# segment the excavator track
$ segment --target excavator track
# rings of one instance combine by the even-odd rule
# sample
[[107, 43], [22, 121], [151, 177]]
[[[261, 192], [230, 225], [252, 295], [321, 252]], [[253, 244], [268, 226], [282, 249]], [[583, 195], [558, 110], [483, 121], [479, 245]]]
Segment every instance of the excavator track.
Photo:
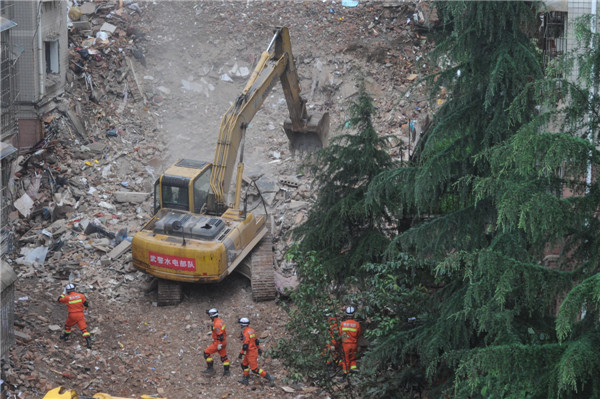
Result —
[[251, 271], [251, 286], [253, 299], [255, 302], [273, 300], [276, 294], [274, 279], [274, 265], [273, 242], [271, 234], [267, 233], [251, 253], [250, 267]]
[[167, 306], [178, 305], [182, 300], [182, 284], [179, 282], [166, 280], [162, 279], [158, 279], [158, 297], [157, 306]]

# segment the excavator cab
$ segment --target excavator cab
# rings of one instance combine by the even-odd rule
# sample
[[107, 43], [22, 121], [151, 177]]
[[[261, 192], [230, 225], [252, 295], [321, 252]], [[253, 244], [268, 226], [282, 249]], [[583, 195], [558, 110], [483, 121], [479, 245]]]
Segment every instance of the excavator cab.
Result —
[[162, 208], [173, 209], [192, 212], [197, 214], [202, 213], [206, 206], [208, 200], [210, 189], [210, 184], [211, 166], [208, 162], [186, 159], [181, 159], [156, 180], [154, 186], [154, 211], [155, 215]]

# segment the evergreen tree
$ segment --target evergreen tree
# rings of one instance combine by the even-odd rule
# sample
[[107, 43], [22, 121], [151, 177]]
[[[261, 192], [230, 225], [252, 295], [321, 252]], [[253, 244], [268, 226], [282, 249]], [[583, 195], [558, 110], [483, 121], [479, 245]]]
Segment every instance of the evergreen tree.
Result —
[[361, 265], [366, 262], [379, 260], [389, 240], [384, 228], [386, 221], [390, 220], [387, 210], [376, 202], [365, 203], [365, 194], [372, 179], [383, 171], [391, 168], [393, 163], [387, 151], [388, 145], [387, 139], [378, 135], [372, 124], [372, 114], [376, 112], [372, 99], [365, 89], [364, 82], [359, 81], [357, 96], [348, 107], [349, 118], [342, 129], [350, 129], [351, 133], [336, 136], [328, 146], [316, 154], [316, 160], [306, 166], [313, 177], [313, 186], [318, 193], [316, 201], [312, 206], [306, 221], [293, 232], [300, 241], [300, 251], [305, 252], [313, 251], [323, 264], [325, 271], [332, 280], [343, 281], [344, 277], [355, 274]]
[[[382, 313], [402, 320], [386, 337], [375, 342], [365, 359], [365, 364], [380, 371], [363, 382], [368, 389], [381, 395], [389, 394], [394, 385], [380, 383], [375, 377], [385, 372], [387, 381], [411, 368], [421, 372], [434, 392], [444, 391], [458, 397], [549, 397], [552, 374], [544, 369], [546, 362], [558, 355], [552, 315], [557, 293], [570, 287], [570, 276], [559, 270], [550, 270], [540, 264], [544, 257], [544, 241], [532, 242], [529, 235], [517, 226], [500, 226], [497, 196], [510, 197], [515, 192], [506, 187], [493, 193], [479, 187], [499, 171], [490, 156], [498, 148], [502, 148], [534, 114], [537, 99], [533, 92], [522, 94], [523, 87], [542, 77], [541, 58], [530, 38], [537, 25], [535, 4], [527, 2], [445, 2], [436, 4], [444, 28], [434, 55], [446, 67], [430, 79], [432, 83], [444, 82], [451, 96], [435, 115], [432, 125], [421, 140], [418, 155], [412, 165], [383, 173], [371, 184], [369, 199], [384, 203], [397, 218], [411, 217], [414, 225], [399, 235], [388, 250], [390, 266], [409, 255], [417, 266], [396, 268], [398, 274], [378, 276], [389, 282], [402, 282], [399, 299], [390, 294], [385, 300], [374, 301], [371, 313]], [[422, 288], [408, 277], [422, 268], [428, 269], [430, 277], [422, 279]], [[407, 308], [417, 320], [406, 326]], [[510, 104], [522, 118], [509, 118]], [[541, 346], [540, 356], [531, 356]]]
[[[347, 297], [344, 283], [357, 274], [365, 262], [377, 262], [390, 240], [384, 226], [390, 218], [385, 208], [376, 203], [366, 204], [365, 197], [370, 181], [384, 170], [391, 168], [394, 164], [387, 150], [387, 139], [377, 134], [372, 124], [372, 116], [376, 110], [363, 82], [359, 81], [357, 94], [348, 107], [349, 118], [343, 128], [352, 132], [335, 137], [330, 145], [319, 152], [313, 162], [305, 166], [311, 173], [318, 194], [305, 222], [293, 232], [300, 240], [297, 247], [292, 249], [287, 255], [294, 265], [301, 284], [291, 295], [292, 303], [286, 304], [289, 316], [287, 338], [280, 341], [273, 352], [274, 356], [282, 358], [293, 378], [308, 377], [323, 387], [331, 387], [336, 381], [331, 379], [333, 370], [325, 367], [330, 355], [325, 348], [330, 339], [328, 317], [341, 319], [343, 306]], [[339, 395], [355, 398], [358, 394], [350, 384], [335, 392]]]
[[[358, 178], [353, 186], [341, 187], [337, 168], [329, 168], [344, 159], [339, 157], [322, 169], [324, 178], [318, 188], [332, 184], [319, 199], [321, 217], [310, 219], [314, 235], [305, 230], [300, 247], [304, 257], [298, 272], [310, 283], [298, 289], [291, 325], [305, 332], [293, 332], [286, 348], [290, 354], [292, 342], [300, 347], [299, 360], [308, 347], [314, 355], [318, 349], [306, 344], [311, 336], [321, 343], [326, 323], [316, 321], [320, 302], [338, 306], [337, 298], [358, 304], [371, 344], [360, 363], [361, 375], [349, 381], [360, 384], [362, 397], [413, 397], [415, 390], [426, 389], [430, 397], [483, 398], [600, 398], [599, 361], [594, 351], [600, 341], [598, 304], [600, 299], [598, 216], [600, 188], [589, 172], [597, 170], [600, 157], [597, 147], [599, 118], [600, 52], [597, 35], [589, 31], [589, 20], [577, 29], [586, 49], [559, 60], [544, 78], [539, 55], [530, 38], [537, 27], [537, 2], [467, 2], [436, 3], [443, 29], [434, 55], [443, 69], [429, 79], [434, 85], [445, 84], [450, 96], [421, 140], [412, 164], [382, 170], [366, 188], [361, 184], [373, 178]], [[353, 235], [376, 231], [377, 244], [388, 240], [383, 227], [410, 220], [410, 227], [400, 231], [380, 257], [380, 251], [360, 253]], [[329, 208], [343, 215], [361, 215], [358, 223], [343, 224], [340, 241], [319, 223], [333, 224]], [[359, 188], [359, 207], [340, 206], [340, 189]], [[330, 284], [332, 275], [347, 285]], [[339, 212], [348, 209], [362, 209], [359, 213]], [[366, 176], [350, 166], [346, 171]], [[317, 354], [310, 361], [318, 363]]]
[[[559, 274], [566, 284], [561, 287], [547, 286], [548, 296], [554, 298], [561, 308], [557, 316], [554, 308], [549, 310], [556, 331], [546, 345], [529, 345], [523, 348], [531, 358], [544, 363], [540, 364], [540, 374], [548, 384], [536, 397], [579, 398], [595, 398], [600, 396], [600, 383], [595, 378], [600, 370], [600, 362], [595, 352], [600, 339], [598, 304], [600, 300], [600, 277], [598, 265], [600, 260], [599, 222], [597, 214], [600, 204], [600, 192], [596, 178], [591, 175], [598, 170], [600, 155], [598, 148], [598, 128], [600, 121], [600, 99], [597, 94], [600, 83], [600, 38], [589, 29], [596, 20], [586, 17], [576, 22], [576, 34], [580, 46], [551, 64], [545, 79], [531, 83], [513, 105], [511, 117], [515, 120], [523, 120], [524, 116], [520, 108], [521, 98], [532, 95], [546, 101], [540, 106], [541, 112], [501, 146], [490, 151], [489, 158], [493, 170], [492, 176], [476, 181], [477, 195], [491, 195], [498, 210], [498, 228], [504, 231], [520, 231], [540, 259], [551, 248], [555, 258], [551, 269], [542, 267], [543, 275]], [[479, 378], [473, 378], [473, 366], [487, 357], [493, 359], [499, 357], [491, 351], [480, 354], [464, 364], [463, 375], [473, 387], [486, 386]]]

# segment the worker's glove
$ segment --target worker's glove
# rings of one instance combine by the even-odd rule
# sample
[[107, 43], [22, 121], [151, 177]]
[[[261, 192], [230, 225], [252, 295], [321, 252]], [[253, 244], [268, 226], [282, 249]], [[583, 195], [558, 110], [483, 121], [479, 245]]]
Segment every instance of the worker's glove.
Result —
[[243, 359], [244, 354], [242, 353], [241, 352], [238, 356], [238, 359], [241, 359], [239, 360]]
[[222, 344], [218, 344], [217, 347], [218, 350], [221, 350], [222, 348]]
[[261, 356], [262, 356], [262, 351], [263, 353], [262, 349], [259, 348], [258, 351], [258, 355]]
[[84, 311], [84, 315], [88, 315], [88, 309], [85, 309]]

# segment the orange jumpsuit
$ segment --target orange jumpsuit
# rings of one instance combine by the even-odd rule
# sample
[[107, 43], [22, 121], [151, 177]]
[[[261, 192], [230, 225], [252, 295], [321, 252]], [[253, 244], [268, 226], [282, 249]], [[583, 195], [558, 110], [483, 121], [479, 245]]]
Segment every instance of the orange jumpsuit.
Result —
[[342, 361], [343, 369], [345, 374], [351, 371], [357, 371], [356, 359], [356, 355], [358, 347], [358, 339], [362, 334], [360, 323], [351, 319], [349, 319], [342, 322], [339, 331], [342, 343], [343, 353], [344, 357]]
[[242, 349], [240, 355], [243, 355], [242, 368], [244, 376], [248, 376], [250, 369], [255, 373], [263, 377], [267, 377], [267, 372], [261, 368], [259, 370], [257, 361], [259, 348], [260, 350], [259, 342], [256, 337], [255, 331], [249, 327], [245, 327], [242, 332]]
[[[226, 326], [223, 320], [218, 317], [213, 318], [212, 335], [213, 342], [210, 346], [205, 349], [204, 354], [207, 364], [209, 364], [213, 362], [212, 354], [218, 352], [221, 358], [224, 367], [225, 367], [227, 370], [230, 364], [226, 352], [227, 341], [226, 336]], [[219, 343], [221, 345], [221, 349], [219, 351], [218, 347]]]
[[65, 294], [61, 294], [57, 301], [67, 304], [68, 316], [66, 321], [64, 334], [67, 336], [71, 333], [71, 328], [76, 324], [85, 338], [91, 336], [87, 329], [84, 312], [88, 307], [88, 303], [86, 298], [83, 294], [72, 291], [72, 292]]

